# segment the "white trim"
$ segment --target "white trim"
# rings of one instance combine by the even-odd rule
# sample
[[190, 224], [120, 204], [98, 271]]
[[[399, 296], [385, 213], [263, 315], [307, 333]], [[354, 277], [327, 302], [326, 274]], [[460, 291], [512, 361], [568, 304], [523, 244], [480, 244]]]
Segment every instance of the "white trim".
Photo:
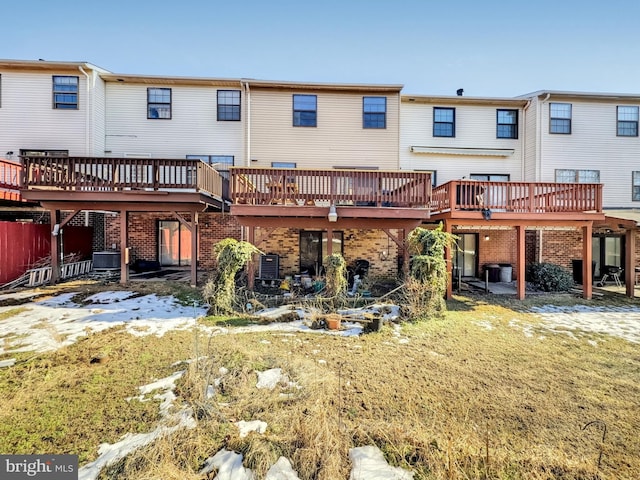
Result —
[[513, 155], [515, 150], [513, 149], [500, 149], [478, 148], [464, 148], [442, 147], [416, 146], [411, 146], [410, 151], [414, 153], [429, 154], [460, 155], [485, 156], [507, 157]]

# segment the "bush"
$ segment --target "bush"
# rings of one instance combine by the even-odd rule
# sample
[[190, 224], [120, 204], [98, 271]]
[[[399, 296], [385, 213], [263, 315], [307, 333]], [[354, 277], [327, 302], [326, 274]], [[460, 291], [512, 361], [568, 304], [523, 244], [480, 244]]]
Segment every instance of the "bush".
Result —
[[527, 280], [532, 283], [536, 289], [547, 292], [565, 292], [572, 288], [574, 284], [572, 276], [569, 271], [558, 265], [550, 263], [532, 263], [527, 268]]

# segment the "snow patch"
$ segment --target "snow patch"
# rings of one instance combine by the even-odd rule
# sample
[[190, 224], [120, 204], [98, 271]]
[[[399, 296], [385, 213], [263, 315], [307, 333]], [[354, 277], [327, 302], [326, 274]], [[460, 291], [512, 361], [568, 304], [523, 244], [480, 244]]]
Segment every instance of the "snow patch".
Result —
[[198, 474], [205, 475], [217, 468], [217, 474], [214, 480], [254, 480], [253, 471], [242, 466], [243, 456], [232, 451], [222, 449], [213, 456], [206, 460], [202, 469]]
[[353, 464], [349, 480], [413, 480], [414, 473], [410, 472], [398, 467], [390, 466], [386, 461], [381, 450], [374, 446], [364, 446], [350, 449], [349, 456]]
[[243, 420], [235, 423], [238, 427], [240, 431], [240, 438], [245, 438], [249, 433], [254, 431], [260, 434], [264, 434], [267, 427], [267, 423], [263, 421], [257, 420], [247, 422]]
[[297, 473], [292, 467], [290, 461], [286, 458], [281, 456], [278, 460], [268, 471], [266, 475], [265, 480], [299, 480]]

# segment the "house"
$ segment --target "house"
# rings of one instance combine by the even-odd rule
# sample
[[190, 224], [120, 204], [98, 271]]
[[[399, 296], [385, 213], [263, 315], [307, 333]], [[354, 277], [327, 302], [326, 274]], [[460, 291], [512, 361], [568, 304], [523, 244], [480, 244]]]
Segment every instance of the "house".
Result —
[[[274, 276], [321, 272], [324, 256], [339, 250], [349, 263], [366, 260], [373, 275], [392, 276], [409, 265], [405, 237], [415, 226], [442, 224], [461, 238], [453, 252], [452, 277], [484, 275], [485, 266], [495, 263], [512, 266], [520, 297], [524, 297], [524, 269], [527, 262], [549, 260], [575, 269], [572, 260], [581, 259], [586, 298], [591, 296], [591, 257], [596, 261], [596, 273], [614, 260], [631, 267], [635, 261], [637, 228], [632, 213], [635, 199], [624, 201], [608, 182], [629, 179], [630, 197], [640, 191], [639, 179], [631, 166], [637, 138], [637, 107], [640, 97], [560, 92], [537, 92], [516, 98], [403, 95], [401, 85], [344, 84], [116, 74], [84, 62], [0, 61], [1, 117], [15, 127], [0, 133], [0, 147], [20, 158], [24, 169], [23, 198], [40, 203], [59, 231], [89, 215], [100, 237], [98, 248], [120, 252], [121, 281], [129, 279], [127, 265], [139, 260], [157, 261], [165, 265], [190, 265], [193, 284], [198, 270], [213, 267], [212, 246], [227, 236], [250, 240], [278, 263]], [[600, 168], [601, 177], [590, 173], [596, 158], [612, 151], [629, 168]], [[620, 214], [604, 216], [602, 198]], [[19, 108], [21, 98], [32, 99], [25, 110]], [[601, 134], [612, 121], [614, 136]], [[62, 246], [52, 241], [54, 259]], [[249, 280], [261, 277], [260, 264]]]
[[361, 260], [368, 260], [371, 273], [380, 276], [396, 276], [398, 269], [398, 258], [405, 259], [404, 237], [427, 217], [431, 183], [429, 172], [399, 172], [398, 160], [400, 85], [365, 85], [260, 81], [245, 82], [247, 105], [247, 167], [232, 170], [232, 198], [231, 213], [248, 231], [248, 238], [266, 253], [278, 254], [281, 273], [306, 272], [312, 276], [322, 270], [324, 257], [333, 252], [341, 253], [349, 265]]
[[[603, 210], [606, 217], [604, 221], [594, 223], [592, 255], [594, 276], [599, 277], [605, 273], [608, 266], [622, 267], [624, 271], [628, 295], [632, 296], [637, 274], [637, 260], [640, 256], [640, 165], [637, 159], [640, 152], [640, 138], [638, 134], [638, 120], [640, 105], [640, 94], [600, 93], [583, 93], [546, 90], [523, 95], [530, 103], [527, 113], [526, 162], [526, 178], [540, 181], [590, 183], [603, 183]], [[571, 243], [561, 238], [555, 238], [556, 245], [562, 242], [565, 250], [569, 252]], [[551, 256], [553, 260], [560, 261], [557, 257]]]
[[[519, 274], [530, 261], [550, 261], [574, 270], [589, 290], [591, 275], [600, 277], [610, 265], [625, 268], [628, 295], [633, 296], [640, 216], [636, 212], [634, 158], [638, 150], [637, 121], [639, 95], [594, 94], [544, 91], [513, 98], [479, 98], [456, 96], [402, 96], [400, 162], [403, 169], [432, 171], [436, 181], [431, 221], [444, 221], [459, 238], [453, 256], [453, 275], [476, 277], [484, 275], [486, 266], [498, 264], [512, 265], [515, 276], [522, 281]], [[526, 197], [531, 203], [525, 208], [520, 200]], [[482, 212], [491, 214], [489, 219], [481, 218]], [[523, 230], [521, 239], [517, 225]], [[604, 211], [597, 206], [604, 202]]]

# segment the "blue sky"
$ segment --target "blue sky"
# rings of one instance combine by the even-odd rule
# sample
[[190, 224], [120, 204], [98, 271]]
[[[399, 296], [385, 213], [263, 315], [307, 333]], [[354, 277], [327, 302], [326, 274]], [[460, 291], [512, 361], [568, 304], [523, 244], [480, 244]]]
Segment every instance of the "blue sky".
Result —
[[115, 0], [100, 2], [82, 1], [22, 0], [3, 10], [4, 27], [0, 58], [87, 61], [117, 73], [351, 83], [405, 84], [403, 93], [452, 95], [461, 87], [468, 96], [514, 96], [542, 89], [630, 93], [640, 93], [640, 43], [636, 21], [640, 18], [640, 0], [612, 0], [605, 2], [590, 0], [477, 0], [377, 0], [255, 1], [185, 0], [179, 1]]

